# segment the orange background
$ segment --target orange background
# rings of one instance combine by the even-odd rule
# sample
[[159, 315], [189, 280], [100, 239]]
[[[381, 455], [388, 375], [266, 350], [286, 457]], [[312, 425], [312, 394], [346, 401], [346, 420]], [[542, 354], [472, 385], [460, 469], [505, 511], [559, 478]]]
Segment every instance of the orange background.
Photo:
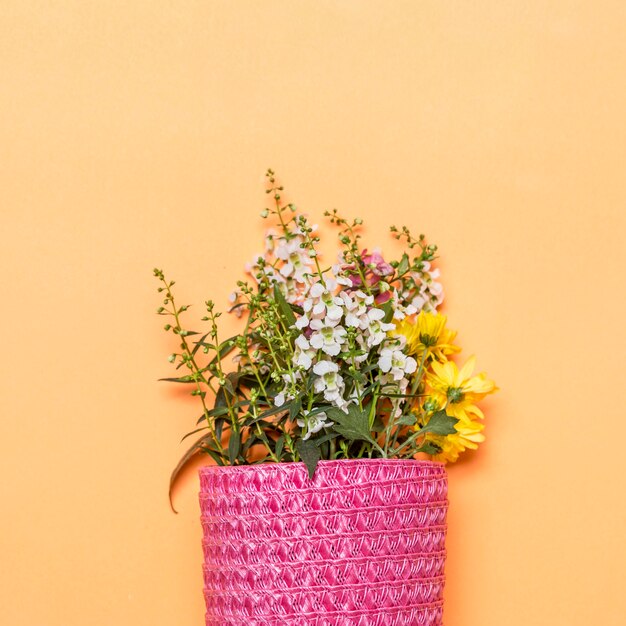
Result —
[[623, 1], [359, 2], [352, 0], [283, 1], [67, 1], [3, 0], [0, 11], [0, 151], [2, 307], [0, 593], [2, 623], [13, 626], [199, 625], [204, 622], [196, 474], [189, 470], [176, 493], [177, 517], [168, 510], [167, 476], [184, 448], [177, 443], [199, 413], [195, 402], [155, 379], [172, 374], [166, 358], [173, 346], [154, 311], [159, 303], [152, 269], [156, 264], [177, 280], [180, 302], [193, 302], [188, 325], [200, 317], [204, 299], [214, 297], [222, 307], [246, 263], [261, 247], [264, 168], [275, 168], [292, 200], [315, 217], [333, 206], [367, 221], [366, 243], [390, 250], [389, 223], [407, 224], [439, 243], [448, 317], [463, 346], [503, 389], [486, 403], [488, 443], [452, 469], [446, 621], [450, 626], [621, 625], [626, 615], [624, 521], [624, 321], [626, 113], [626, 5]]

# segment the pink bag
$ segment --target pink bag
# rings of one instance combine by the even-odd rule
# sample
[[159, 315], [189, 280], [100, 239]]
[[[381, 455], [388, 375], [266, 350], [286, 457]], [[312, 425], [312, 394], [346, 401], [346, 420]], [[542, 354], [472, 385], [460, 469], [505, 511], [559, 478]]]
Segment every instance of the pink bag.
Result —
[[385, 459], [352, 459], [320, 462], [312, 481], [303, 463], [264, 464], [229, 467], [205, 467], [200, 470], [200, 499], [203, 533], [206, 626], [442, 626], [447, 498], [447, 474], [443, 464], [428, 461]]

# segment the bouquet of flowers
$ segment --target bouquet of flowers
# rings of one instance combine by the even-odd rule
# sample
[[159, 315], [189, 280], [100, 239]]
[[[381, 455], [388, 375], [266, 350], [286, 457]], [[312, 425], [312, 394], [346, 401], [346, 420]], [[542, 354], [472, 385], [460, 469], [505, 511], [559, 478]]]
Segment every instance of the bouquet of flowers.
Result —
[[170, 282], [161, 270], [154, 269], [164, 300], [157, 312], [170, 318], [164, 328], [180, 338], [180, 350], [168, 358], [183, 374], [163, 380], [189, 384], [203, 406], [197, 427], [185, 437], [200, 434], [173, 472], [170, 487], [185, 464], [198, 453], [206, 453], [219, 465], [304, 461], [312, 477], [319, 459], [365, 458], [412, 458], [422, 452], [442, 461], [456, 461], [462, 451], [483, 441], [483, 413], [476, 403], [498, 388], [484, 373], [474, 374], [474, 356], [460, 366], [451, 358], [461, 350], [455, 343], [457, 333], [447, 328], [447, 317], [438, 312], [444, 296], [438, 270], [433, 267], [438, 247], [427, 244], [424, 234], [414, 237], [407, 227], [391, 227], [391, 233], [406, 249], [397, 260], [386, 260], [378, 250], [361, 249], [362, 219], [346, 220], [335, 210], [324, 214], [337, 229], [341, 248], [334, 264], [325, 263], [319, 251], [317, 227], [292, 204], [283, 202], [283, 187], [278, 185], [272, 169], [266, 175], [273, 206], [263, 211], [261, 216], [274, 222], [265, 239], [265, 251], [247, 267], [250, 280], [240, 281], [230, 299], [230, 311], [243, 318], [241, 333], [226, 339], [220, 337], [214, 301], [206, 301], [207, 333], [185, 329], [182, 318], [189, 306], [176, 303]]

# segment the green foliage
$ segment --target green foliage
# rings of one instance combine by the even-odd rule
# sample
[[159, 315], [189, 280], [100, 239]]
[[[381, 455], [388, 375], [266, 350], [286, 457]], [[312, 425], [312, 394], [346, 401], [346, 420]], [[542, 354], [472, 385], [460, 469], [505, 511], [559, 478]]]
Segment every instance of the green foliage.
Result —
[[455, 425], [458, 421], [457, 418], [447, 415], [445, 411], [441, 410], [433, 414], [425, 426], [420, 429], [419, 433], [425, 433], [429, 432], [434, 434], [443, 436], [455, 433], [456, 431]]
[[332, 408], [327, 411], [328, 416], [335, 422], [334, 430], [345, 438], [352, 441], [358, 440], [370, 443], [374, 443], [371, 433], [369, 421], [369, 412], [359, 408], [357, 405], [351, 404], [348, 408], [348, 412], [346, 413], [340, 409]]
[[310, 479], [312, 478], [318, 463], [321, 457], [319, 448], [314, 441], [308, 440], [298, 439], [296, 443], [296, 449], [301, 459], [307, 467]]

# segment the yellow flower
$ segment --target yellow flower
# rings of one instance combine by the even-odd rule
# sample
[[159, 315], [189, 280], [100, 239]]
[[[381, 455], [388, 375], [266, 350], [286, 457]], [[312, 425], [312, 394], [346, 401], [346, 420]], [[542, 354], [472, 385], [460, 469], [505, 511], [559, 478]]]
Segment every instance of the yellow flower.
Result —
[[446, 462], [454, 462], [458, 460], [459, 454], [467, 449], [476, 449], [479, 443], [483, 442], [485, 438], [481, 432], [484, 428], [484, 424], [471, 420], [459, 420], [455, 426], [457, 432], [450, 435], [444, 436], [428, 434], [427, 440], [437, 445], [442, 451], [438, 454], [433, 456], [434, 460]]
[[498, 389], [494, 381], [487, 378], [485, 372], [472, 377], [475, 364], [475, 357], [471, 356], [460, 370], [453, 361], [438, 362], [433, 361], [429, 370], [426, 375], [426, 380], [429, 387], [429, 394], [433, 401], [437, 403], [440, 408], [445, 408], [446, 413], [461, 420], [471, 421], [473, 417], [484, 418], [483, 412], [474, 404]]
[[409, 355], [416, 355], [421, 356], [426, 349], [439, 360], [445, 360], [445, 356], [461, 350], [452, 343], [457, 333], [446, 328], [447, 317], [437, 313], [428, 313], [422, 310], [416, 318], [407, 318], [396, 324], [396, 328], [392, 334], [405, 336], [407, 343], [407, 347]]

